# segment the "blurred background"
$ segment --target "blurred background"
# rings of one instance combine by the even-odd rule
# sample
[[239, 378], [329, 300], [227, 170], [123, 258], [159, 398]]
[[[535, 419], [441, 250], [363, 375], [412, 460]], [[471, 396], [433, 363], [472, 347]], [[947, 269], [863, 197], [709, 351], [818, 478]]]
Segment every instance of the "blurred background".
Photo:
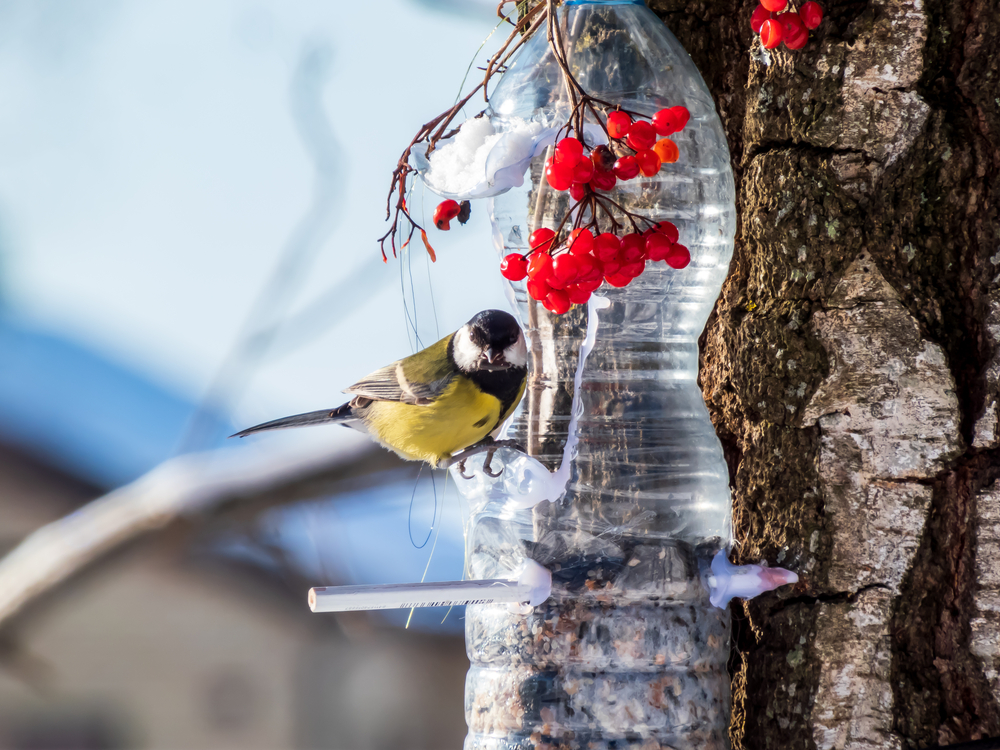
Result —
[[[311, 615], [304, 601], [312, 585], [461, 579], [464, 510], [443, 476], [404, 463], [340, 426], [225, 441], [232, 431], [270, 418], [342, 404], [341, 389], [378, 367], [438, 340], [483, 308], [506, 307], [483, 205], [475, 205], [469, 225], [429, 234], [439, 259], [432, 266], [419, 242], [384, 265], [375, 240], [385, 232], [385, 200], [394, 163], [420, 125], [446, 108], [508, 32], [498, 26], [492, 0], [385, 0], [379, 3], [234, 0], [0, 0], [0, 554], [6, 555], [31, 534], [178, 456], [203, 451], [232, 474], [305, 462], [319, 476], [279, 495], [246, 491], [217, 508], [208, 503], [122, 545], [0, 623], [0, 748], [337, 748], [345, 750], [461, 747], [465, 661], [461, 610], [421, 610], [389, 614]], [[426, 227], [437, 200], [417, 187], [409, 205]]]

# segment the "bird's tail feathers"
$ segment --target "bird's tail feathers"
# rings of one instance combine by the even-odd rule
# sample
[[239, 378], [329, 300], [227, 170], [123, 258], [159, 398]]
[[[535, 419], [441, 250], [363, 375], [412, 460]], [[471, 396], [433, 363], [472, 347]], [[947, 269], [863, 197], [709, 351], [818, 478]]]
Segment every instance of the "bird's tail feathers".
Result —
[[349, 422], [355, 418], [352, 413], [351, 404], [348, 402], [337, 408], [315, 411], [286, 417], [259, 424], [236, 433], [229, 437], [244, 437], [258, 432], [320, 424]]

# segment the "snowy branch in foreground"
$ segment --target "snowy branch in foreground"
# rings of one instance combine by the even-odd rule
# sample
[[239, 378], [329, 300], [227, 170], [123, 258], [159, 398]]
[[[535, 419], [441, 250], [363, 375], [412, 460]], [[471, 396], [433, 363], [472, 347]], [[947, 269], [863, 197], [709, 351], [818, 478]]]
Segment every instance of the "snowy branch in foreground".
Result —
[[293, 453], [271, 451], [266, 454], [250, 448], [243, 450], [226, 450], [184, 455], [163, 463], [139, 479], [91, 502], [68, 515], [36, 530], [0, 560], [0, 627], [34, 600], [124, 543], [144, 533], [162, 528], [182, 516], [207, 511], [229, 501], [250, 495], [259, 496], [263, 493], [280, 493], [290, 485], [356, 465], [373, 451], [369, 445], [338, 448], [333, 455], [327, 446], [321, 452], [298, 449]]

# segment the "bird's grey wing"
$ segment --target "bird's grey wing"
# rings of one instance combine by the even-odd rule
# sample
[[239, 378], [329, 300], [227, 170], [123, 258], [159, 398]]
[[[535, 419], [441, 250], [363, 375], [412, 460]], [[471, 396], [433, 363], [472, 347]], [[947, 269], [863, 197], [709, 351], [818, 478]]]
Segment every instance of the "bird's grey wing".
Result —
[[455, 376], [454, 371], [449, 371], [428, 382], [419, 382], [407, 377], [404, 371], [405, 359], [373, 372], [344, 391], [357, 397], [381, 401], [394, 401], [417, 405], [425, 405], [433, 402], [447, 387]]

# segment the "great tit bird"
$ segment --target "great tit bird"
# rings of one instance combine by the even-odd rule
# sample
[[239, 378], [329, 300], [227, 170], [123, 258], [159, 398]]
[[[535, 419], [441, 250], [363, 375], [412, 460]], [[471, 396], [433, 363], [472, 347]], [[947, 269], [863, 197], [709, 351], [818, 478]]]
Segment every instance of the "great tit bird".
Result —
[[500, 310], [486, 310], [478, 314], [457, 331], [423, 350], [375, 371], [344, 391], [354, 397], [340, 407], [291, 416], [257, 425], [233, 435], [240, 437], [262, 431], [328, 423], [341, 423], [369, 433], [376, 441], [408, 460], [422, 460], [434, 467], [451, 464], [453, 454], [493, 442], [490, 437], [511, 414], [523, 395], [527, 372], [527, 353], [524, 335], [513, 316]]

